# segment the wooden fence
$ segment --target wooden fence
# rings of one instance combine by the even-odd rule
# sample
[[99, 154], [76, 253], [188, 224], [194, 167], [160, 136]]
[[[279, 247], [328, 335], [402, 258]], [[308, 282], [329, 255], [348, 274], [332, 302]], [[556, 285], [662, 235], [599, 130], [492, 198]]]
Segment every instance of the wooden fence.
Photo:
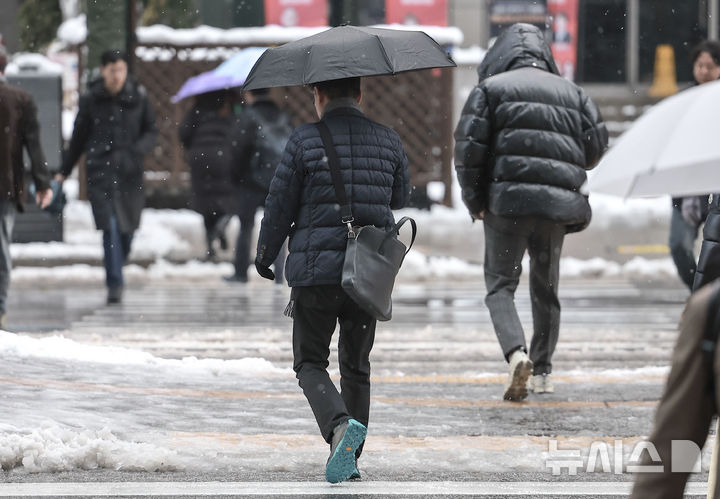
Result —
[[[370, 118], [393, 128], [400, 134], [409, 159], [412, 185], [422, 188], [432, 181], [444, 182], [445, 188], [445, 205], [451, 203], [453, 80], [452, 69], [435, 69], [405, 73], [394, 76], [368, 77], [363, 80], [363, 109]], [[198, 52], [226, 55], [244, 47], [238, 46], [197, 45], [191, 46], [147, 45], [139, 44], [136, 50], [132, 68], [136, 77], [146, 89], [157, 116], [159, 135], [157, 146], [146, 162], [146, 188], [155, 205], [178, 206], [186, 201], [189, 190], [189, 168], [184, 162], [182, 149], [178, 137], [178, 127], [192, 104], [192, 99], [186, 99], [174, 105], [169, 100], [189, 77], [217, 67], [224, 59], [209, 60], [197, 57]], [[293, 116], [296, 124], [316, 120], [311, 94], [306, 87], [285, 87], [274, 89], [272, 95], [276, 102]]]

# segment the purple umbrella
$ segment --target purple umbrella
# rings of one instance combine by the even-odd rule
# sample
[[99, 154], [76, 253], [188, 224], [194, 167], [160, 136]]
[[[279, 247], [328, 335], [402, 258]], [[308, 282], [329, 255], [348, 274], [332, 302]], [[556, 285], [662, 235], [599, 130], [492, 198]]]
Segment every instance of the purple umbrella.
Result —
[[183, 85], [176, 95], [171, 98], [171, 102], [176, 103], [185, 98], [205, 93], [234, 87], [239, 85], [234, 81], [235, 77], [228, 75], [222, 75], [218, 74], [213, 71], [208, 71], [188, 79]]
[[171, 98], [172, 103], [176, 103], [184, 98], [208, 92], [242, 86], [248, 74], [257, 60], [267, 48], [263, 47], [249, 47], [238, 52], [229, 59], [211, 71], [205, 72], [190, 78], [186, 81], [176, 95]]

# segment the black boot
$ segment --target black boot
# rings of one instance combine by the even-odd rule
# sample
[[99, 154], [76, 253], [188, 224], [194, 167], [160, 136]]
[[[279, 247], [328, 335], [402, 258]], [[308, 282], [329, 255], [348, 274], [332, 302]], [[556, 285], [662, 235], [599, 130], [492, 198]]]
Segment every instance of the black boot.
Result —
[[122, 286], [112, 287], [108, 288], [107, 303], [109, 305], [114, 304], [118, 304], [122, 302], [123, 288]]

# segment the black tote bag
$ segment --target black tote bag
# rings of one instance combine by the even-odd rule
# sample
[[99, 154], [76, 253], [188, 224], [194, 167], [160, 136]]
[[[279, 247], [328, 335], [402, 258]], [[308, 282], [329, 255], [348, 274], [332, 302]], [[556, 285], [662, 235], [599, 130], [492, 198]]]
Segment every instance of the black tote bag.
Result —
[[[324, 122], [320, 120], [317, 124], [323, 142], [334, 187], [340, 207], [341, 222], [347, 225], [348, 237], [341, 281], [342, 288], [359, 306], [377, 320], [382, 321], [390, 320], [392, 316], [392, 305], [391, 296], [396, 276], [406, 255], [414, 243], [417, 231], [416, 223], [412, 218], [404, 217], [389, 232], [371, 225], [358, 227], [353, 226], [353, 218], [350, 204], [341, 177], [339, 162], [329, 130]], [[406, 222], [410, 222], [412, 229], [411, 245], [407, 248], [397, 237], [400, 229]]]

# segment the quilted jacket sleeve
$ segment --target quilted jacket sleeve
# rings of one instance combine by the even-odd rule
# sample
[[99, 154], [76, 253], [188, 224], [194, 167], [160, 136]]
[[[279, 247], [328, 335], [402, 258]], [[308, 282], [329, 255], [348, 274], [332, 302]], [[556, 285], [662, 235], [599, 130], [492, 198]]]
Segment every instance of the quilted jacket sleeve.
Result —
[[471, 214], [479, 213], [485, 209], [487, 201], [487, 188], [486, 181], [489, 165], [489, 146], [491, 138], [491, 125], [489, 117], [489, 110], [486, 93], [480, 86], [476, 86], [470, 94], [465, 104], [458, 124], [454, 134], [455, 142], [455, 166], [463, 201]]
[[273, 263], [290, 231], [292, 225], [299, 210], [303, 181], [302, 147], [299, 142], [298, 136], [295, 132], [287, 142], [281, 161], [275, 172], [265, 204], [264, 216], [261, 225], [258, 243], [256, 261], [262, 265], [268, 267]]
[[599, 111], [591, 99], [580, 88], [583, 105], [582, 113], [583, 135], [583, 142], [585, 154], [585, 169], [589, 170], [595, 167], [606, 150], [608, 145], [608, 132]]
[[411, 193], [411, 188], [409, 175], [408, 160], [407, 156], [401, 142], [400, 142], [398, 138], [399, 146], [398, 161], [395, 169], [394, 176], [391, 201], [390, 205], [391, 209], [400, 209], [406, 206]]

